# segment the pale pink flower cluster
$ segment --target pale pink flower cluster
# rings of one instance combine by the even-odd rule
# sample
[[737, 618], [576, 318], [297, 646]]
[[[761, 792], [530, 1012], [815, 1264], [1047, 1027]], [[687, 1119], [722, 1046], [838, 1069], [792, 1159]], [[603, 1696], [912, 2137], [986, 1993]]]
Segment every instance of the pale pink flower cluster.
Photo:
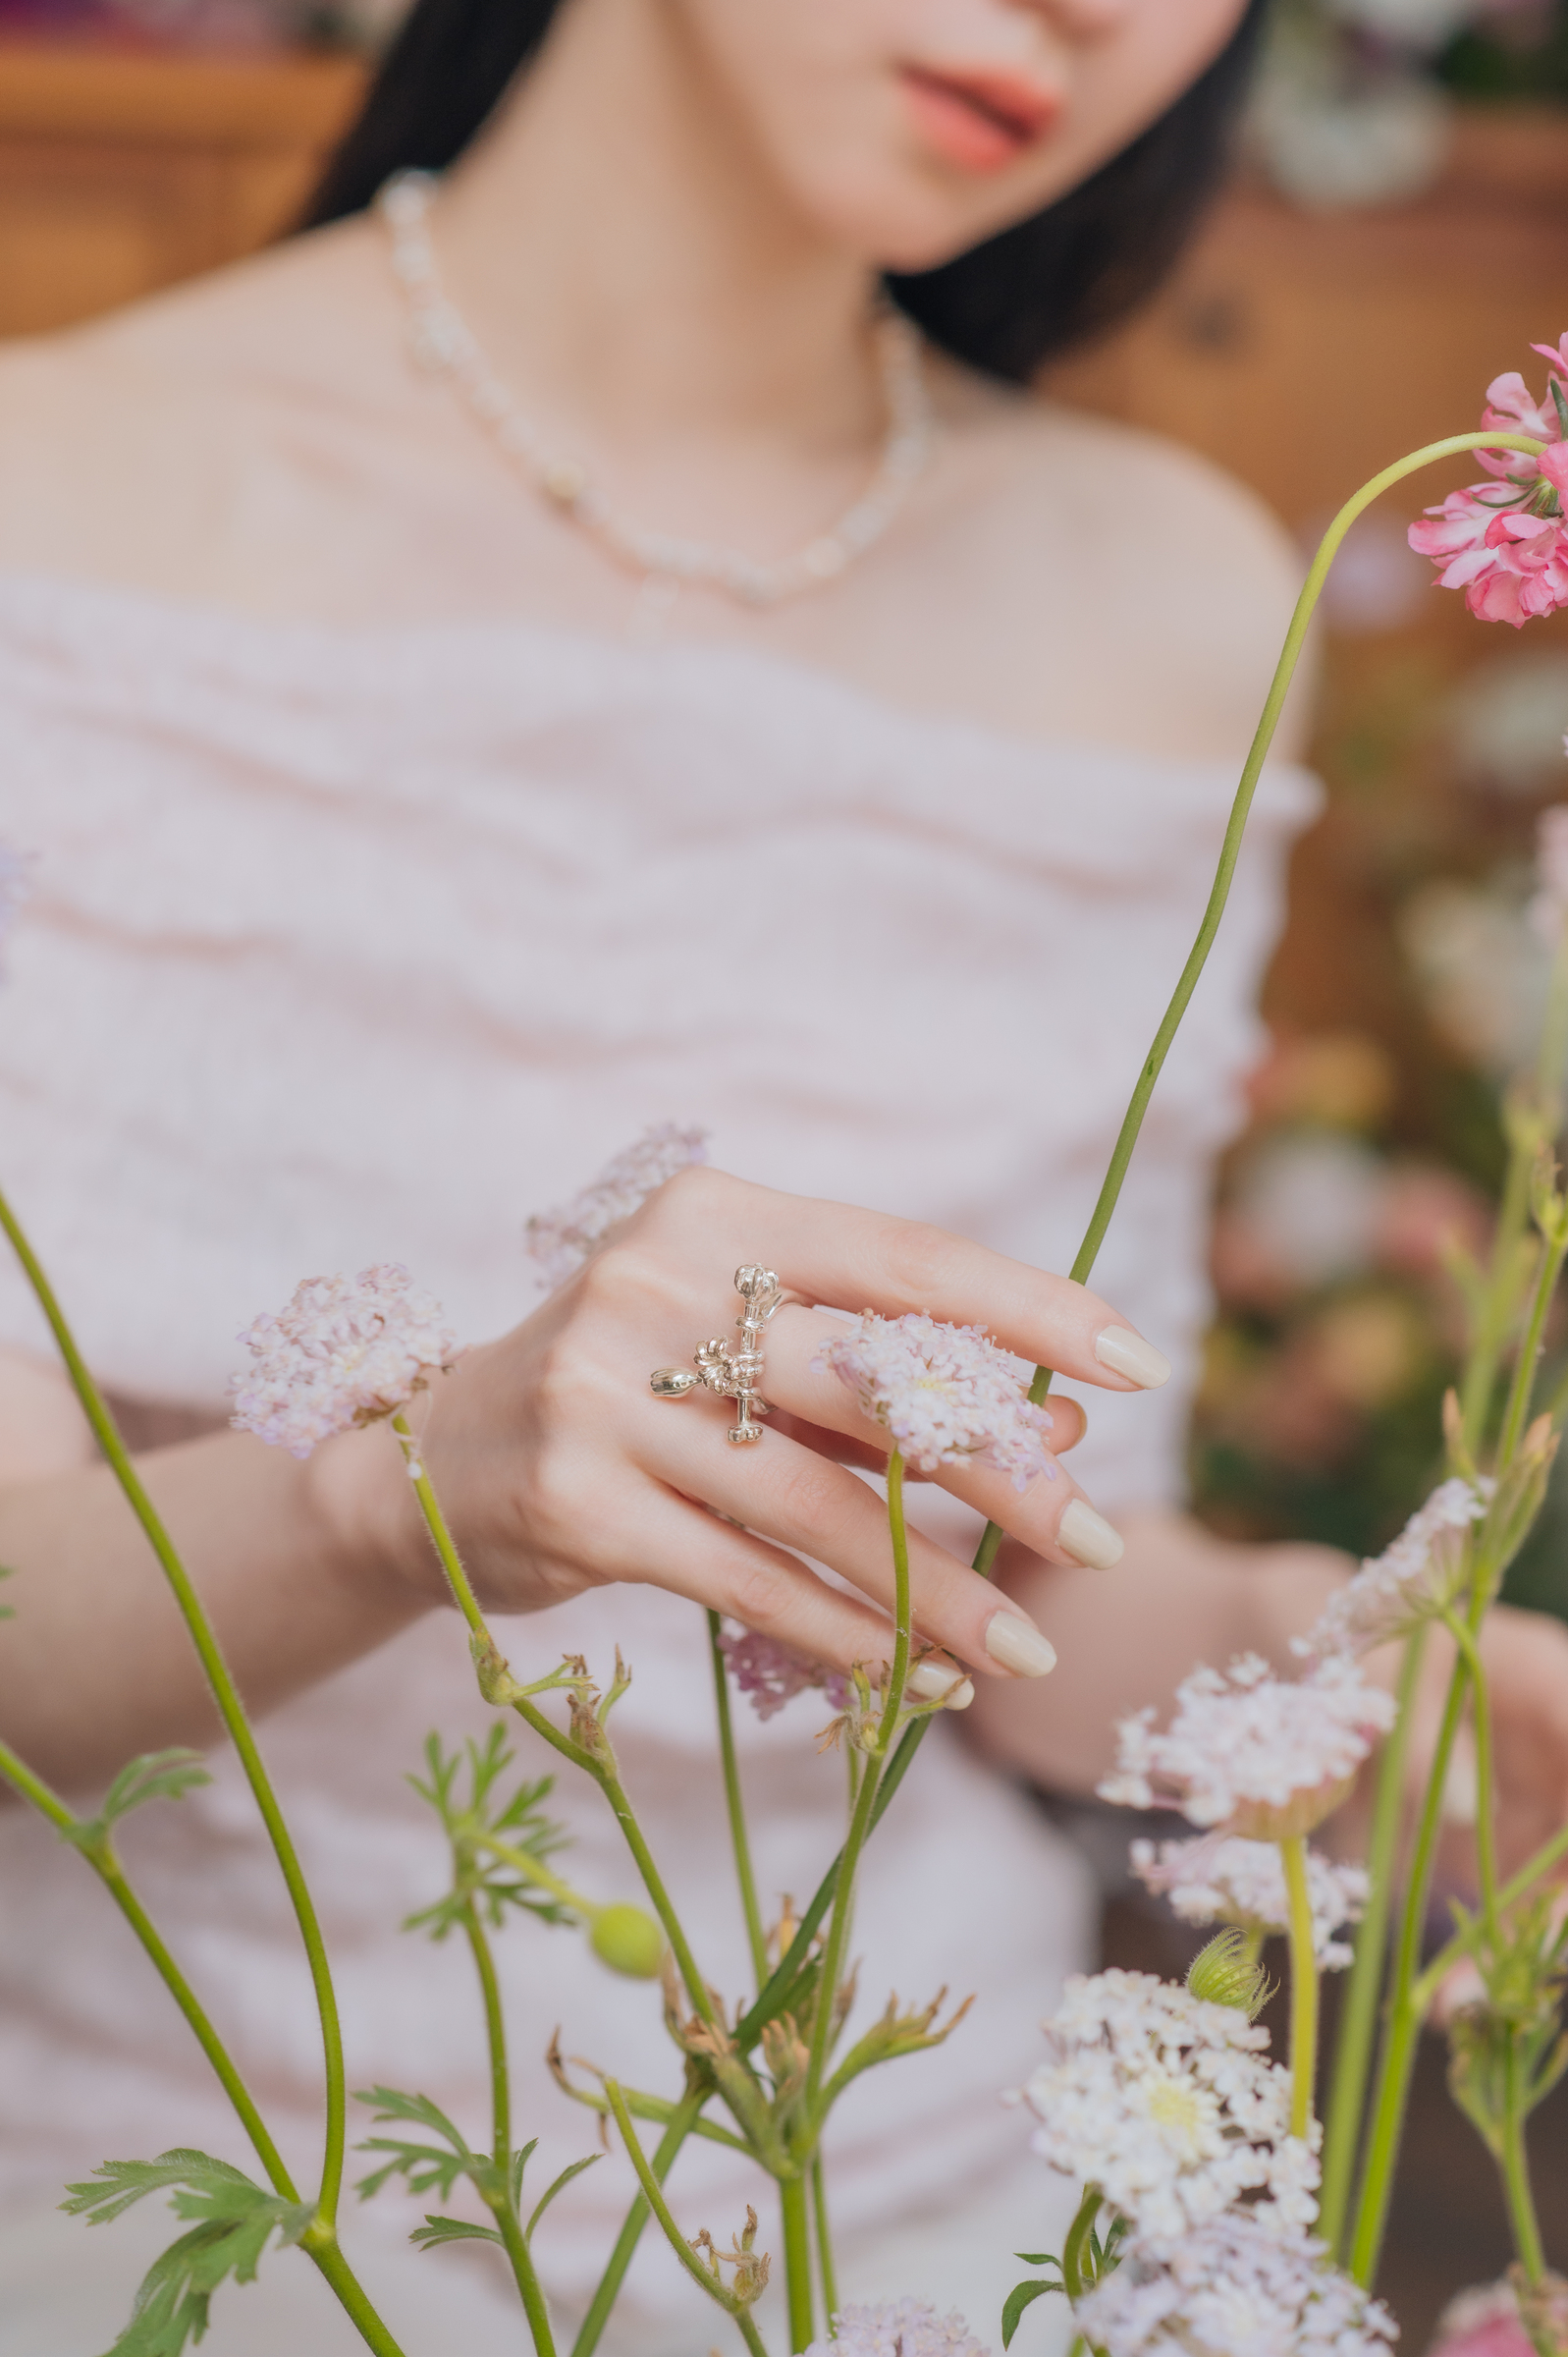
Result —
[[413, 1288], [407, 1270], [397, 1264], [379, 1264], [353, 1279], [320, 1278], [303, 1281], [282, 1312], [260, 1316], [240, 1337], [255, 1363], [232, 1379], [233, 1425], [302, 1458], [335, 1434], [395, 1413], [459, 1354], [456, 1337], [443, 1323], [443, 1311], [431, 1295]]
[[940, 2319], [927, 2301], [908, 2298], [894, 2302], [845, 2307], [834, 2317], [832, 2337], [812, 2340], [803, 2357], [990, 2357], [990, 2353], [955, 2313]]
[[29, 896], [32, 862], [31, 856], [4, 843], [0, 843], [0, 977], [4, 974], [4, 956], [8, 938], [22, 905]]
[[1540, 888], [1530, 904], [1529, 918], [1534, 931], [1551, 948], [1561, 940], [1568, 920], [1568, 804], [1556, 804], [1543, 811], [1539, 818], [1537, 851]]
[[1097, 2188], [1146, 2241], [1175, 2241], [1245, 2197], [1261, 2196], [1256, 2214], [1281, 2228], [1309, 2226], [1316, 2215], [1317, 2161], [1314, 2146], [1290, 2135], [1291, 2074], [1265, 2058], [1270, 2036], [1237, 2007], [1203, 2001], [1181, 1987], [1142, 1973], [1114, 1969], [1069, 1980], [1061, 2006], [1044, 2026], [1052, 2056], [1032, 2073], [1020, 2095], [1040, 2123], [1031, 2139], [1033, 2149], [1058, 2170]]
[[1396, 1715], [1392, 1697], [1365, 1681], [1356, 1663], [1340, 1655], [1323, 1662], [1297, 1682], [1279, 1681], [1263, 1659], [1240, 1656], [1223, 1674], [1202, 1667], [1177, 1687], [1175, 1714], [1166, 1732], [1156, 1732], [1152, 1707], [1119, 1723], [1117, 1770], [1099, 1786], [1101, 1796], [1123, 1806], [1176, 1806], [1193, 1824], [1273, 1840], [1305, 1833], [1341, 1802], [1355, 1774]]
[[1494, 480], [1455, 491], [1409, 529], [1410, 546], [1438, 565], [1440, 586], [1464, 590], [1470, 611], [1482, 619], [1504, 621], [1517, 627], [1568, 604], [1568, 529], [1560, 497], [1568, 485], [1568, 439], [1553, 392], [1568, 392], [1568, 337], [1556, 347], [1533, 346], [1551, 363], [1546, 396], [1538, 404], [1517, 372], [1507, 372], [1489, 385], [1482, 425], [1541, 438], [1548, 445], [1538, 460], [1514, 451], [1480, 452], [1478, 461]]
[[1090, 2343], [1108, 2357], [1385, 2357], [1398, 2332], [1387, 2311], [1327, 2260], [1325, 2246], [1300, 2233], [1279, 2234], [1252, 2216], [1238, 2213], [1213, 2220], [1168, 2248], [1151, 2248], [1138, 2238], [1125, 2247], [1119, 2266], [1074, 2305], [1074, 2317]]
[[1442, 2312], [1429, 2357], [1535, 2357], [1535, 2349], [1520, 2317], [1518, 2301], [1509, 2282], [1502, 2281], [1458, 2294]]
[[[1211, 1833], [1193, 1839], [1164, 1841], [1134, 1840], [1129, 1851], [1132, 1870], [1150, 1891], [1165, 1896], [1176, 1916], [1194, 1925], [1224, 1923], [1263, 1933], [1284, 1933], [1288, 1927], [1288, 1900], [1278, 1844]], [[1354, 1957], [1351, 1946], [1333, 1936], [1343, 1926], [1361, 1918], [1370, 1892], [1369, 1877], [1362, 1867], [1337, 1863], [1309, 1850], [1307, 1864], [1315, 1954], [1320, 1970], [1347, 1969]]]
[[748, 1698], [758, 1719], [767, 1722], [800, 1692], [813, 1689], [825, 1691], [834, 1712], [844, 1710], [849, 1682], [842, 1672], [830, 1671], [777, 1640], [755, 1631], [725, 1629], [718, 1640], [738, 1690]]
[[539, 1283], [548, 1290], [555, 1290], [575, 1274], [610, 1230], [632, 1215], [657, 1188], [685, 1168], [706, 1161], [708, 1131], [669, 1123], [650, 1126], [639, 1139], [617, 1156], [569, 1203], [530, 1218], [525, 1225], [525, 1249], [539, 1267]]
[[1484, 1517], [1492, 1485], [1455, 1477], [1445, 1480], [1408, 1520], [1403, 1531], [1380, 1556], [1366, 1561], [1349, 1582], [1332, 1596], [1308, 1636], [1292, 1640], [1294, 1651], [1315, 1661], [1366, 1653], [1439, 1614], [1452, 1602], [1463, 1570], [1465, 1547], [1472, 1526]]
[[824, 1342], [813, 1364], [836, 1374], [852, 1392], [862, 1412], [887, 1430], [907, 1463], [928, 1475], [944, 1465], [982, 1464], [1007, 1474], [1020, 1492], [1041, 1474], [1054, 1480], [1056, 1468], [1046, 1445], [1053, 1423], [1048, 1409], [1030, 1401], [1016, 1361], [978, 1329], [942, 1323], [921, 1312], [890, 1320], [867, 1311], [852, 1325]]

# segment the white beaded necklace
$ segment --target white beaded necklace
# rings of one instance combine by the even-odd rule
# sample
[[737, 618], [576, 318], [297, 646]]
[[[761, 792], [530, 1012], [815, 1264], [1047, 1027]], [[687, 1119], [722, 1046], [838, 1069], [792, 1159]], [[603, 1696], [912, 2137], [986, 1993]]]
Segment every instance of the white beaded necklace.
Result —
[[831, 528], [778, 563], [761, 563], [715, 544], [641, 529], [612, 513], [579, 459], [549, 446], [494, 372], [479, 343], [443, 289], [429, 231], [429, 212], [436, 182], [432, 174], [406, 170], [387, 181], [376, 205], [391, 237], [392, 266], [406, 301], [412, 350], [419, 365], [448, 377], [507, 460], [559, 513], [589, 534], [612, 559], [667, 604], [685, 585], [716, 590], [751, 607], [770, 607], [830, 582], [879, 539], [894, 520], [932, 455], [937, 427], [923, 374], [919, 333], [896, 312], [880, 315], [873, 329], [889, 426], [870, 483]]

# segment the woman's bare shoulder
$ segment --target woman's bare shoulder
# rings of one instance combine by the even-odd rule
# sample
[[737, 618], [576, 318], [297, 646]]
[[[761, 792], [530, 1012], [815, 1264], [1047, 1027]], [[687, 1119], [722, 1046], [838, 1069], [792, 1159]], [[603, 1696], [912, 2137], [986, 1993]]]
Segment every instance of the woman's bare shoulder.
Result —
[[[1036, 397], [961, 380], [952, 438], [955, 491], [975, 520], [1004, 605], [1036, 640], [1044, 627], [1083, 637], [1098, 649], [1091, 668], [1164, 719], [1164, 740], [1173, 750], [1231, 751], [1251, 735], [1301, 587], [1303, 557], [1279, 521], [1252, 491], [1202, 456], [1164, 437]], [[1280, 750], [1298, 749], [1287, 728]]]

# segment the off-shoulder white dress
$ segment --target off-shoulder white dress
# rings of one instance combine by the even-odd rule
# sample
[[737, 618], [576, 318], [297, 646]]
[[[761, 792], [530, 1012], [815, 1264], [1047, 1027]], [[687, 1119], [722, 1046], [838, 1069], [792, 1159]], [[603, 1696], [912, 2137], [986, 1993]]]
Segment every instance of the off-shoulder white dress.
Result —
[[[509, 622], [347, 630], [275, 626], [61, 581], [0, 581], [0, 834], [38, 854], [0, 1015], [0, 1169], [104, 1383], [126, 1397], [220, 1412], [240, 1327], [308, 1275], [405, 1260], [471, 1341], [502, 1332], [538, 1298], [520, 1229], [653, 1121], [703, 1123], [720, 1165], [771, 1184], [931, 1218], [1042, 1266], [1068, 1265], [1132, 1081], [1205, 898], [1233, 780], [1229, 771], [914, 716], [794, 662], [717, 647], [643, 649]], [[864, 2006], [977, 1988], [981, 2001], [947, 2047], [875, 2074], [843, 2105], [830, 2150], [848, 2291], [966, 2302], [988, 2337], [1018, 2247], [1047, 2247], [1062, 2201], [998, 2095], [1035, 2059], [1038, 2021], [1093, 1937], [1084, 1873], [1033, 1805], [939, 1728], [871, 1850], [856, 1930]], [[49, 2208], [94, 2163], [194, 2144], [245, 2165], [250, 2156], [188, 2032], [83, 1864], [27, 1813], [0, 1817], [0, 2357], [89, 2357], [124, 2318], [136, 2271], [178, 2227], [153, 2210], [90, 2231]], [[452, 1738], [485, 1727], [456, 1618], [437, 1615], [270, 1717], [262, 1738], [321, 1900], [342, 1991], [351, 2082], [428, 2091], [478, 2136], [487, 2113], [480, 2030], [465, 1953], [397, 1928], [443, 1887], [440, 1840], [404, 1781], [432, 1727]], [[1077, 1471], [1105, 1508], [1180, 1496], [1182, 1433], [1205, 1308], [1201, 1248], [1212, 1155], [1233, 1125], [1286, 840], [1312, 803], [1308, 782], [1285, 770], [1267, 781], [1221, 938], [1159, 1094], [1095, 1283], [1175, 1360], [1176, 1380], [1154, 1397], [1098, 1398]], [[231, 1758], [206, 1791], [136, 1818], [124, 1844], [136, 1881], [308, 2180], [316, 2163], [319, 2056], [310, 1996], [283, 1890]], [[746, 1977], [713, 1772], [713, 1708], [701, 1615], [676, 1599], [622, 1587], [503, 1628], [514, 1665], [623, 1650], [636, 1676], [617, 1723], [625, 1773], [708, 1971], [732, 1997]], [[500, 1945], [537, 2186], [596, 2140], [539, 2062], [558, 2022], [568, 2051], [666, 2094], [678, 2083], [652, 1991], [594, 1968], [576, 1936], [519, 1921]], [[411, 2357], [486, 2357], [523, 2344], [491, 2252], [396, 2249], [414, 2213], [384, 2195], [348, 2229]], [[808, 1892], [839, 1834], [843, 1765], [815, 1753], [818, 1697], [762, 1726], [740, 1714], [763, 1890]], [[305, 2262], [285, 2253], [216, 2306], [212, 2357], [325, 2357], [357, 2345]], [[611, 2349], [699, 2357], [730, 2330], [648, 2238]], [[541, 2257], [564, 2314], [581, 2305], [631, 2190], [622, 2159], [605, 2158], [559, 2203]], [[678, 2219], [726, 2237], [757, 2185], [721, 2147], [692, 2143], [670, 2182]], [[592, 1892], [634, 1894], [628, 1860], [599, 1804], [565, 1779], [553, 1802], [576, 1834], [571, 1876]], [[29, 1297], [1, 1266], [0, 1343], [48, 1350]]]

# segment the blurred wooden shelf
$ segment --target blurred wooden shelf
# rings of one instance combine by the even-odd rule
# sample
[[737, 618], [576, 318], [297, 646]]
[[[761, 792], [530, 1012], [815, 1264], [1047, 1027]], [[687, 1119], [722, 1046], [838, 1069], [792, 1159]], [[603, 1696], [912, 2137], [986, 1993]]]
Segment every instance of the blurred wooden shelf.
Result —
[[0, 334], [35, 332], [67, 325], [254, 249], [287, 227], [363, 93], [366, 68], [357, 57], [311, 52], [225, 58], [20, 41], [0, 42]]

